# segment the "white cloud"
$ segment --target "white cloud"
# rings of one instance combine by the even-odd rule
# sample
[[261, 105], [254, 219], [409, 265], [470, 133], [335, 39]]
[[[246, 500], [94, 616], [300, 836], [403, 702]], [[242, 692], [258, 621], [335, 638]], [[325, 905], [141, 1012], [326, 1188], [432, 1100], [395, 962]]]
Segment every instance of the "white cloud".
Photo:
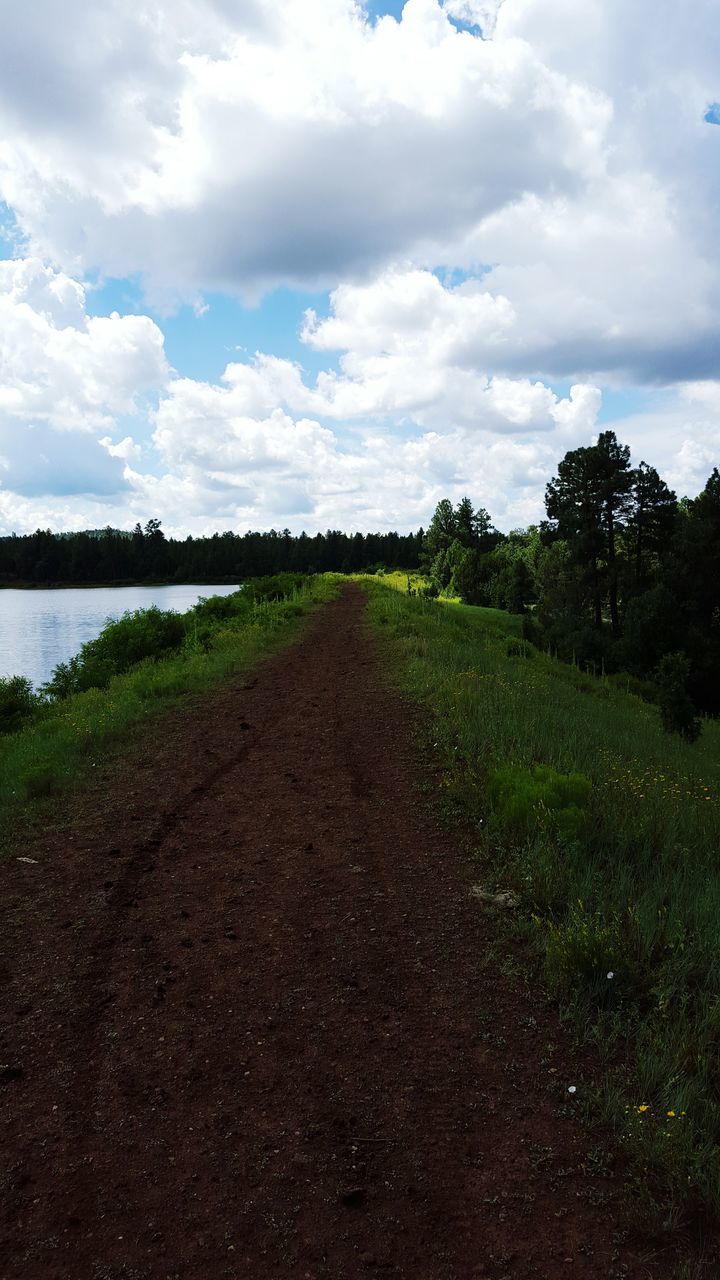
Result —
[[[447, 288], [432, 273], [415, 269], [392, 269], [368, 284], [340, 286], [331, 297], [331, 315], [322, 321], [312, 311], [307, 314], [302, 338], [317, 351], [342, 349], [341, 374], [321, 374], [306, 408], [340, 418], [389, 415], [434, 428], [457, 426], [503, 432], [562, 429], [591, 429], [601, 402], [599, 392], [593, 387], [576, 386], [570, 399], [562, 401], [543, 382], [491, 373], [506, 360], [505, 349], [512, 344], [518, 316], [505, 296], [489, 292], [481, 281], [473, 280]], [[292, 404], [292, 387], [287, 402]]]
[[111, 274], [144, 273], [154, 290], [191, 298], [212, 287], [252, 290], [275, 281], [329, 280], [413, 251], [426, 252], [527, 191], [572, 193], [604, 165], [604, 137], [611, 113], [605, 97], [544, 65], [524, 39], [490, 43], [458, 33], [436, 0], [407, 0], [401, 24], [389, 19], [371, 26], [352, 0], [261, 0], [246, 14], [244, 5], [208, 3], [95, 7], [69, 0], [60, 32], [49, 0], [20, 8], [0, 52], [0, 185], [35, 250], [73, 271], [97, 266]]
[[126, 436], [115, 444], [111, 437], [103, 437], [99, 440], [99, 444], [106, 449], [107, 452], [111, 457], [123, 459], [125, 461], [136, 460], [140, 459], [142, 452], [142, 448], [131, 436]]
[[0, 261], [0, 414], [19, 423], [46, 423], [59, 430], [92, 431], [112, 425], [115, 415], [132, 413], [139, 395], [163, 383], [168, 372], [163, 350], [163, 335], [154, 323], [146, 316], [93, 317], [85, 314], [85, 291], [78, 282], [32, 259]]
[[[717, 0], [699, 0], [684, 19], [668, 0], [480, 0], [408, 0], [400, 23], [389, 17], [371, 25], [353, 0], [205, 0], [88, 8], [84, 0], [68, 0], [59, 29], [50, 0], [19, 8], [0, 51], [0, 189], [39, 255], [81, 275], [93, 266], [112, 276], [140, 272], [156, 305], [183, 298], [202, 309], [204, 292], [225, 288], [253, 296], [274, 282], [326, 284], [381, 275], [390, 263], [491, 269], [485, 287], [513, 313], [512, 332], [496, 353], [495, 372], [550, 377], [666, 382], [712, 376], [720, 309], [720, 275], [714, 212], [720, 199], [719, 131], [702, 121], [706, 104], [717, 97], [720, 45]], [[490, 41], [456, 30], [449, 17], [478, 23]]]
[[471, 26], [478, 26], [481, 30], [484, 39], [491, 39], [495, 32], [499, 10], [504, 0], [444, 0], [444, 7], [446, 12], [456, 19]]
[[121, 459], [128, 457], [131, 441], [113, 445], [112, 438], [97, 440], [97, 432], [113, 431], [118, 417], [136, 413], [143, 394], [161, 388], [168, 375], [161, 332], [147, 316], [95, 317], [85, 314], [85, 291], [77, 281], [32, 259], [0, 261], [0, 487], [27, 495], [82, 493], [111, 494], [126, 487]]

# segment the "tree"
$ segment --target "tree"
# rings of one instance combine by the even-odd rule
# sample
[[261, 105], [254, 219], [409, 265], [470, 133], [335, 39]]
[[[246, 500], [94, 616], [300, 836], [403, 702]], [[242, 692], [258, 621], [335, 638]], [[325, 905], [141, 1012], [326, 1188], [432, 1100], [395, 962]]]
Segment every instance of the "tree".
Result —
[[619, 633], [617, 550], [617, 535], [630, 509], [633, 474], [630, 468], [630, 448], [619, 444], [613, 431], [601, 432], [595, 445], [568, 452], [558, 466], [558, 475], [546, 487], [546, 506], [548, 517], [555, 522], [559, 536], [567, 540], [574, 558], [589, 574], [592, 593], [594, 623], [598, 629], [602, 626], [603, 564], [613, 633]]
[[651, 563], [662, 555], [669, 545], [677, 518], [678, 507], [676, 495], [660, 477], [656, 469], [642, 461], [634, 472], [631, 492], [632, 506], [627, 522], [630, 552], [632, 556], [635, 592], [642, 591], [648, 584]]
[[494, 528], [489, 514], [485, 508], [479, 508], [475, 511], [469, 498], [465, 497], [460, 500], [455, 510], [455, 527], [457, 540], [465, 547], [473, 547], [483, 550], [490, 550], [494, 542], [499, 536]]
[[451, 501], [443, 498], [438, 504], [423, 539], [422, 555], [424, 564], [429, 568], [439, 553], [447, 551], [450, 545], [457, 535], [457, 525], [456, 516]]

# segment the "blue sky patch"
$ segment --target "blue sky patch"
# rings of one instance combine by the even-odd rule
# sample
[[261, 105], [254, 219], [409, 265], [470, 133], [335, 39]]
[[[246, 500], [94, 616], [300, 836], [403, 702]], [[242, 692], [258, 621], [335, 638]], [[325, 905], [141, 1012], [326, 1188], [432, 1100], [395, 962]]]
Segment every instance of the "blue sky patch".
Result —
[[365, 8], [369, 18], [375, 20], [388, 15], [392, 16], [399, 21], [402, 15], [402, 11], [406, 0], [366, 0]]
[[319, 370], [338, 368], [332, 352], [316, 352], [301, 342], [299, 336], [305, 311], [311, 307], [323, 318], [329, 311], [329, 294], [325, 291], [315, 293], [280, 287], [265, 295], [257, 307], [245, 307], [238, 299], [222, 294], [209, 294], [203, 300], [208, 309], [199, 314], [192, 306], [184, 306], [170, 316], [157, 314], [145, 301], [139, 282], [130, 280], [109, 280], [100, 287], [88, 290], [87, 309], [90, 315], [108, 315], [114, 310], [124, 314], [146, 314], [154, 319], [165, 335], [165, 350], [169, 362], [180, 376], [217, 383], [228, 363], [250, 361], [257, 351], [300, 363], [312, 382]]
[[706, 122], [711, 124], [720, 125], [720, 102], [715, 102], [710, 104], [705, 113], [704, 118]]

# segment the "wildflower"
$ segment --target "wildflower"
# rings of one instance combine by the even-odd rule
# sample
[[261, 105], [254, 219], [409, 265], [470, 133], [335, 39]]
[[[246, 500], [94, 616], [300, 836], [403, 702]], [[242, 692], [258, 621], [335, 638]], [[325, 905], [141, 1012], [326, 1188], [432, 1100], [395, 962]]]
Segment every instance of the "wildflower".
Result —
[[611, 981], [614, 977], [614, 972], [610, 970], [607, 974], [607, 979]]
[[670, 1118], [674, 1118], [676, 1114], [674, 1110], [668, 1110], [666, 1115]]
[[568, 1093], [573, 1094], [577, 1093], [576, 1092], [576, 1086], [572, 1085], [568, 1087]]
[[637, 1107], [637, 1111], [642, 1114], [649, 1110], [649, 1106], [647, 1104], [643, 1104]]

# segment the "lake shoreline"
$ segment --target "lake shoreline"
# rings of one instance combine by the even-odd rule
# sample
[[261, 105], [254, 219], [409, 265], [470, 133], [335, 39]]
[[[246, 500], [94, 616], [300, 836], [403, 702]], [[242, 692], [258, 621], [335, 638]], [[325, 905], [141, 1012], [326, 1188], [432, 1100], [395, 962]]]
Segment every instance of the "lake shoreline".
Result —
[[125, 579], [96, 582], [74, 582], [64, 581], [58, 582], [0, 581], [0, 592], [6, 590], [42, 591], [53, 590], [86, 590], [134, 587], [211, 586], [241, 586], [236, 577], [219, 578], [215, 576], [204, 580], [196, 576], [184, 580], [161, 578]]
[[152, 607], [165, 611], [185, 613], [204, 597], [236, 595], [241, 588], [238, 579], [225, 583], [127, 583], [104, 587], [99, 584], [62, 587], [58, 584], [49, 589], [36, 585], [31, 589], [6, 588], [0, 596], [0, 676], [4, 679], [20, 676], [27, 678], [36, 689], [46, 683], [59, 663], [66, 663], [79, 652], [83, 644], [97, 636], [109, 620]]

